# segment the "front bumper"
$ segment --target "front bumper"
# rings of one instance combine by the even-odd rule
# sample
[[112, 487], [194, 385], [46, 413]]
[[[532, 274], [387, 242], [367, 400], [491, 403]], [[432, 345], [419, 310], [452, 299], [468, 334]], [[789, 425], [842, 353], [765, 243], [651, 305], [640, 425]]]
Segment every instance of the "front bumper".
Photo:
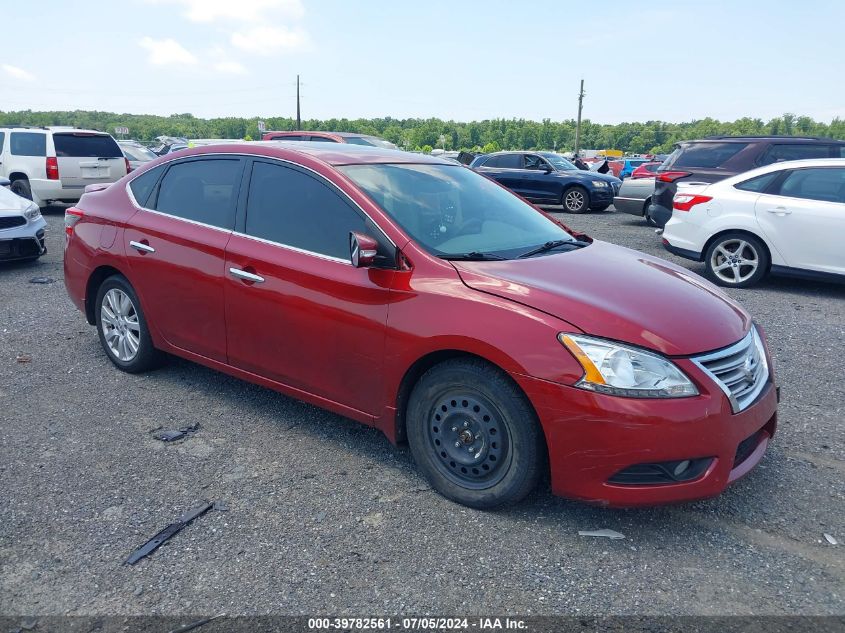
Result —
[[[743, 411], [733, 415], [728, 399], [720, 389], [689, 360], [677, 360], [678, 365], [699, 387], [700, 396], [679, 399], [651, 400], [614, 397], [590, 392], [573, 387], [522, 376], [518, 380], [534, 405], [543, 427], [548, 447], [553, 494], [605, 506], [633, 507], [692, 501], [718, 495], [731, 483], [748, 473], [761, 459], [777, 425], [777, 393], [772, 377], [755, 402]], [[704, 473], [689, 481], [654, 484], [621, 484], [608, 482], [618, 473], [635, 465], [711, 458]], [[747, 440], [762, 430], [749, 447]]]
[[47, 224], [45, 219], [39, 216], [35, 220], [16, 228], [0, 230], [0, 261], [7, 261], [39, 257], [47, 252], [45, 233]]

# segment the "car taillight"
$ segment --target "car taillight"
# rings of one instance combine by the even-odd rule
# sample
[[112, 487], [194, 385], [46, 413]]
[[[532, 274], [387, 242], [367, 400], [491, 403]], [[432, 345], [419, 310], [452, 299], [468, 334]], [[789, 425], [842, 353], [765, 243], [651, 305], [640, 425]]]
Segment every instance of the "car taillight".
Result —
[[64, 219], [65, 219], [65, 232], [66, 236], [72, 236], [75, 225], [83, 218], [83, 211], [75, 207], [66, 208]]
[[693, 194], [676, 194], [673, 200], [673, 209], [681, 211], [690, 211], [693, 206], [710, 201], [713, 197]]
[[692, 175], [690, 172], [680, 171], [665, 171], [657, 174], [657, 180], [664, 182], [670, 183], [674, 182], [679, 179]]
[[124, 158], [125, 162], [126, 172], [127, 174], [131, 172], [132, 170], [128, 158]]
[[59, 180], [59, 170], [57, 161], [57, 157], [46, 157], [46, 174], [48, 180]]

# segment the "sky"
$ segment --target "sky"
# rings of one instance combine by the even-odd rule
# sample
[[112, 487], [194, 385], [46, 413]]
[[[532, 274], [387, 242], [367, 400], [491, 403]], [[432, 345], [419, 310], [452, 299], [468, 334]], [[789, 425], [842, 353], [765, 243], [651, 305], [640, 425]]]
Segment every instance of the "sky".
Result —
[[0, 111], [81, 109], [164, 115], [189, 112], [197, 116], [295, 116], [296, 74], [301, 75], [302, 118], [436, 117], [461, 121], [495, 118], [568, 119], [576, 117], [579, 80], [585, 79], [584, 117], [598, 123], [658, 120], [678, 122], [709, 117], [727, 121], [746, 116], [768, 119], [789, 112], [823, 121], [845, 117], [845, 0], [697, 0], [693, 1], [543, 0], [527, 1], [479, 0], [41, 0], [15, 3], [14, 11], [3, 11], [4, 36], [0, 42]]

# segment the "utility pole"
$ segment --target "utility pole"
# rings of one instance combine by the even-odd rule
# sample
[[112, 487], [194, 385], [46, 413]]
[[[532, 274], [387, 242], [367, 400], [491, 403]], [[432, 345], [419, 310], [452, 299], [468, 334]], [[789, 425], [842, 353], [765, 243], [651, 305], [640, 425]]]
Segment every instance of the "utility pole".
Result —
[[583, 100], [585, 95], [584, 88], [584, 80], [581, 78], [578, 100], [578, 110], [575, 145], [575, 157], [577, 157], [580, 149], [580, 144], [581, 124]]
[[[297, 88], [296, 93], [297, 97], [296, 110], [296, 129], [297, 131], [301, 130], [301, 125], [300, 102], [300, 77], [301, 76], [297, 75]], [[580, 107], [579, 109], [579, 122], [580, 120]]]

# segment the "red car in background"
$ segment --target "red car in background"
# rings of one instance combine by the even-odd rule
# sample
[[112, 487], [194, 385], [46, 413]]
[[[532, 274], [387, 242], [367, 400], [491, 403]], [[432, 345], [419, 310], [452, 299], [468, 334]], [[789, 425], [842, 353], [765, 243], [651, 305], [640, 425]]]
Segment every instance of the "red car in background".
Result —
[[693, 273], [666, 261], [575, 233], [493, 181], [455, 163], [417, 154], [337, 144], [321, 146], [226, 145], [197, 148], [154, 160], [109, 187], [92, 187], [66, 215], [65, 279], [69, 297], [96, 329], [106, 356], [122, 371], [141, 372], [155, 367], [164, 351], [278, 391], [381, 429], [392, 442], [408, 442], [417, 465], [433, 487], [453, 501], [484, 509], [524, 498], [549, 469], [553, 493], [603, 505], [635, 506], [692, 500], [716, 495], [759, 463], [776, 428], [777, 389], [763, 333], [741, 306]]
[[630, 177], [634, 179], [643, 178], [655, 178], [657, 170], [662, 163], [662, 162], [650, 162], [642, 164], [635, 168]]
[[378, 147], [386, 149], [398, 149], [396, 145], [378, 137], [370, 135], [344, 132], [300, 131], [271, 131], [263, 134], [262, 140], [297, 141], [340, 143]]

